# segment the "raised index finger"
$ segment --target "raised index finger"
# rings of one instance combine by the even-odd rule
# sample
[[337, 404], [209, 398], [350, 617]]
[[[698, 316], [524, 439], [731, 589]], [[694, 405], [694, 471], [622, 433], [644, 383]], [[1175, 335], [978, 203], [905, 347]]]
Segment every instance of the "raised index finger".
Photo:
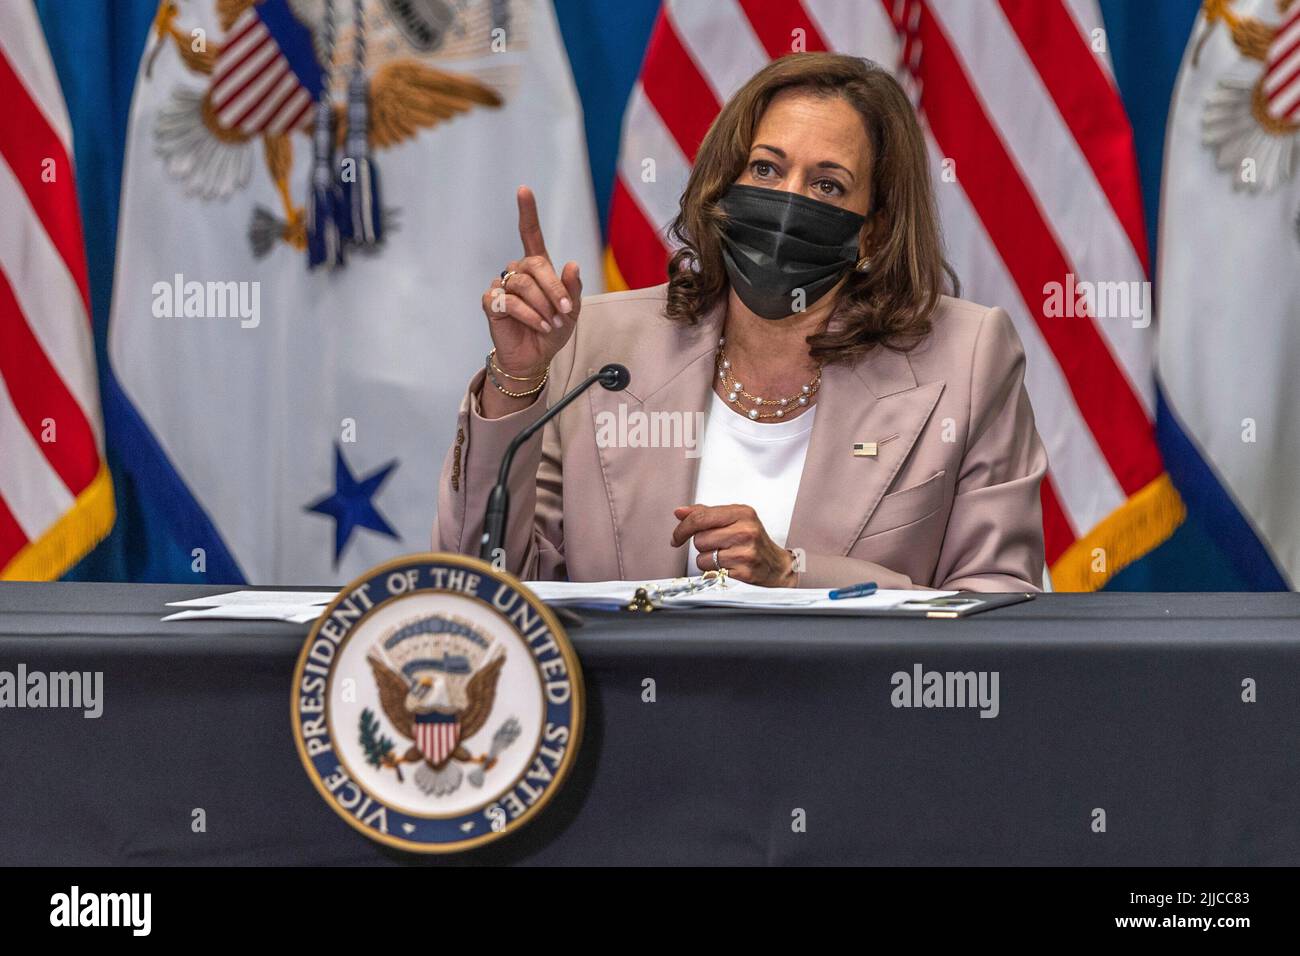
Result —
[[540, 224], [535, 196], [529, 187], [521, 185], [517, 193], [517, 202], [519, 214], [519, 233], [523, 246], [525, 256], [541, 256], [549, 260], [549, 256], [546, 249]]

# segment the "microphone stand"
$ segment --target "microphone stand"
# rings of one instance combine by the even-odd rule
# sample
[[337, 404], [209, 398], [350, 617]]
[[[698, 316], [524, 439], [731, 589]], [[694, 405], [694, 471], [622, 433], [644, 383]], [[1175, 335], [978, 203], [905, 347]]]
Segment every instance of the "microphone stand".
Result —
[[482, 535], [480, 541], [480, 557], [490, 563], [504, 540], [509, 508], [508, 476], [517, 450], [561, 411], [593, 385], [598, 383], [608, 390], [619, 391], [627, 387], [631, 377], [626, 367], [616, 363], [609, 363], [585, 379], [553, 405], [535, 422], [524, 429], [512, 440], [502, 458], [497, 482], [490, 493], [484, 516]]

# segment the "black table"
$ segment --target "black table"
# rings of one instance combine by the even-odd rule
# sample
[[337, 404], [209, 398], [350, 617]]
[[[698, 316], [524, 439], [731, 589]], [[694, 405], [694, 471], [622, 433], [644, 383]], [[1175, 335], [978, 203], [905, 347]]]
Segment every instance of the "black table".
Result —
[[[814, 618], [712, 611], [587, 615], [585, 627], [570, 630], [589, 688], [588, 730], [573, 776], [540, 819], [504, 840], [458, 858], [426, 860], [375, 845], [346, 826], [313, 790], [296, 756], [289, 725], [291, 670], [308, 627], [267, 622], [159, 622], [166, 602], [230, 589], [176, 585], [0, 584], [0, 671], [100, 670], [104, 676], [104, 711], [98, 720], [67, 710], [0, 709], [0, 864], [32, 864], [739, 863], [1194, 865], [1300, 863], [1300, 600], [1297, 594], [1056, 595], [964, 620]], [[982, 719], [977, 708], [895, 708], [891, 674], [923, 670], [999, 672], [999, 713]], [[1255, 681], [1257, 702], [1242, 701], [1246, 680]], [[206, 817], [206, 832], [193, 832], [196, 808]], [[654, 680], [655, 702], [643, 701], [645, 680]], [[1094, 832], [1097, 808], [1105, 812], [1105, 832]], [[807, 831], [791, 826], [801, 810]]]

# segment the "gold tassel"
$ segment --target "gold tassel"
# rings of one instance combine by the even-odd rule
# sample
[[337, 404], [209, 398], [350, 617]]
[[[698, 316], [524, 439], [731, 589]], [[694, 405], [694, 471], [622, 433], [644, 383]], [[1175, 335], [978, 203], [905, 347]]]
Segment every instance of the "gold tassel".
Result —
[[[1104, 519], [1086, 535], [1075, 541], [1051, 567], [1051, 581], [1054, 590], [1084, 592], [1098, 591], [1117, 573], [1167, 540], [1186, 518], [1186, 508], [1168, 475], [1161, 474]], [[1095, 553], [1098, 549], [1103, 562], [1100, 570], [1094, 570]]]

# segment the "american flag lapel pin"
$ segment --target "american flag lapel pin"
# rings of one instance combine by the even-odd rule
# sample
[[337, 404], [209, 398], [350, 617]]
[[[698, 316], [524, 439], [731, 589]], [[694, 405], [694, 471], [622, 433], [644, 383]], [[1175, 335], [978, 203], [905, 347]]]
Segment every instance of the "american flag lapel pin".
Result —
[[855, 442], [852, 447], [854, 457], [877, 457], [879, 452], [879, 446], [884, 444], [897, 438], [897, 434], [878, 441], [862, 442]]

